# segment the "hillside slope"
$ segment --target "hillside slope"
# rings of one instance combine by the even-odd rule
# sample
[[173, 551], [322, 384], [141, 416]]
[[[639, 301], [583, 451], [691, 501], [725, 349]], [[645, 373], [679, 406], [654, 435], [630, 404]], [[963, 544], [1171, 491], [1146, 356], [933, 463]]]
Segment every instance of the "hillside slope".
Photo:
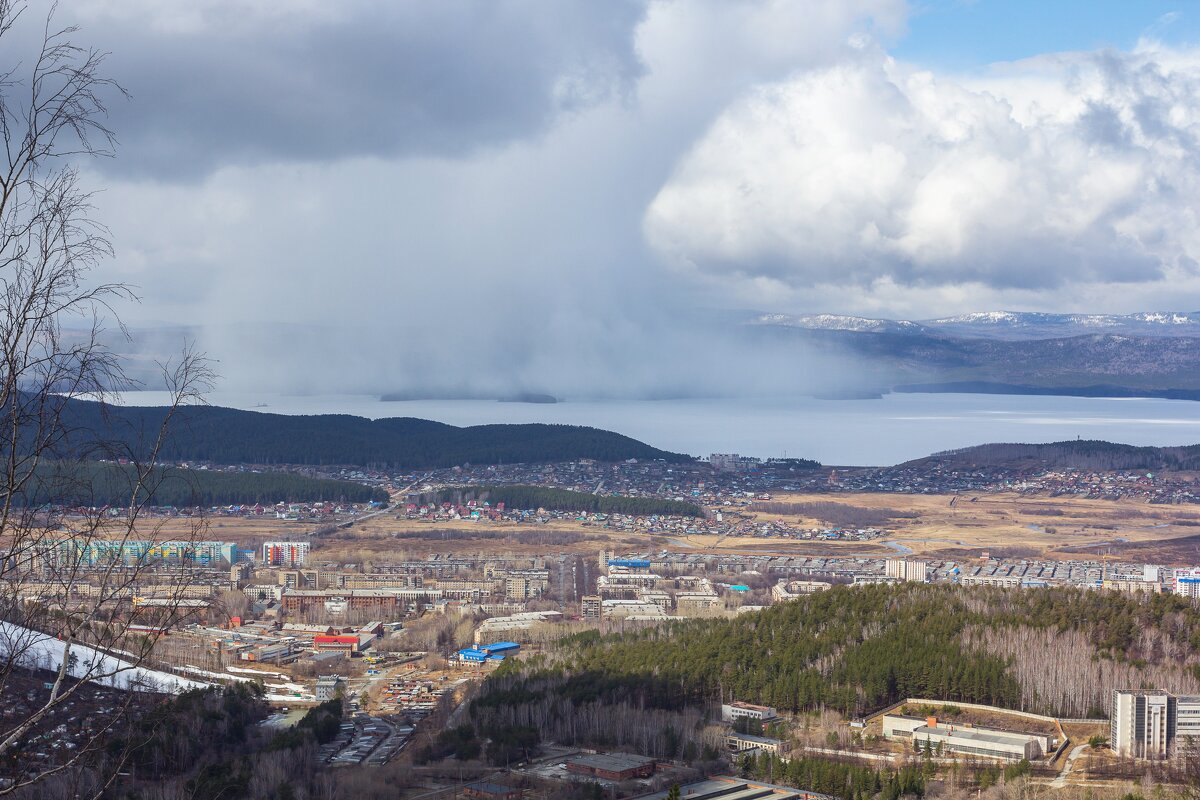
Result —
[[952, 467], [1006, 467], [1016, 469], [1067, 469], [1124, 470], [1200, 470], [1200, 445], [1169, 447], [1138, 446], [1095, 440], [1076, 440], [1041, 444], [1007, 443], [990, 443], [936, 454], [909, 462], [905, 466], [928, 465], [934, 463]]
[[[369, 419], [350, 415], [291, 416], [204, 406], [180, 408], [159, 457], [169, 461], [199, 460], [225, 464], [263, 464], [353, 465], [398, 469], [428, 469], [469, 463], [484, 464], [562, 461], [589, 458], [604, 461], [643, 459], [686, 460], [689, 456], [660, 450], [629, 437], [590, 427], [542, 424], [490, 425], [458, 427], [416, 418]], [[113, 455], [126, 451], [144, 455], [167, 413], [165, 408], [107, 406], [86, 400], [64, 401], [63, 422], [75, 432], [72, 440], [77, 449], [96, 444], [98, 438], [117, 445]]]

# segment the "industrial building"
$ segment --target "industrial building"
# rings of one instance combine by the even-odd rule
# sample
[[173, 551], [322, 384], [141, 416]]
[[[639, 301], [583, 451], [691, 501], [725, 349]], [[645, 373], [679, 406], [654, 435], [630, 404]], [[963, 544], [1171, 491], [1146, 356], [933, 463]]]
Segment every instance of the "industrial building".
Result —
[[775, 738], [733, 732], [726, 736], [726, 745], [730, 752], [736, 754], [746, 753], [750, 751], [771, 753], [775, 755], [784, 756], [789, 752], [790, 747], [787, 741]]
[[527, 611], [501, 617], [493, 617], [482, 621], [477, 628], [475, 636], [476, 642], [501, 637], [515, 641], [530, 641], [533, 631], [550, 624], [561, 622], [564, 615], [558, 611]]
[[488, 645], [480, 645], [476, 647], [459, 650], [457, 656], [459, 661], [466, 664], [482, 665], [489, 663], [499, 663], [506, 658], [519, 652], [520, 644], [513, 642], [500, 642]]
[[348, 656], [352, 656], [369, 647], [375, 638], [372, 634], [334, 634], [332, 635], [317, 635], [313, 637], [313, 649], [317, 652], [341, 652]]
[[623, 753], [597, 754], [578, 755], [567, 759], [566, 768], [570, 773], [617, 782], [635, 778], [652, 776], [657, 763], [651, 758]]
[[466, 785], [461, 792], [465, 798], [477, 798], [481, 800], [520, 800], [523, 794], [521, 789], [489, 782], [479, 782]]
[[1179, 696], [1166, 692], [1114, 690], [1110, 720], [1110, 746], [1114, 752], [1125, 757], [1155, 759], [1169, 756], [1177, 738], [1194, 738], [1200, 736], [1200, 696]]
[[604, 599], [602, 603], [602, 616], [608, 618], [622, 618], [627, 619], [632, 617], [661, 620], [669, 618], [661, 606], [653, 602], [628, 599]]
[[[715, 776], [699, 782], [681, 786], [679, 796], [685, 800], [834, 800], [830, 796], [793, 788], [726, 776]], [[635, 797], [634, 800], [666, 800], [671, 790], [664, 790]]]
[[914, 750], [923, 750], [927, 745], [934, 750], [1015, 761], [1024, 759], [1036, 760], [1055, 748], [1055, 738], [1045, 734], [1016, 732], [970, 726], [940, 723], [935, 717], [919, 718], [897, 715], [884, 715], [882, 724], [884, 737], [893, 740], [911, 740]]

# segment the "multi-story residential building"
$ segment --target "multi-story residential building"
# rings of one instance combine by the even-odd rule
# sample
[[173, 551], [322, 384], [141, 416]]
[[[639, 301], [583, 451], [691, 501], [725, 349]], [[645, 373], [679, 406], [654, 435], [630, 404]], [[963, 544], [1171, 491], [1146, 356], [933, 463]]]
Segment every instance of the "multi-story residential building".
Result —
[[927, 582], [928, 578], [928, 566], [925, 561], [896, 558], [885, 559], [885, 573], [887, 577], [903, 581]]
[[1183, 569], [1175, 571], [1175, 593], [1192, 599], [1200, 598], [1200, 568], [1194, 568], [1192, 569]]
[[1144, 593], [1149, 594], [1162, 593], [1162, 587], [1160, 583], [1139, 578], [1132, 578], [1128, 579], [1122, 578], [1107, 578], [1102, 581], [1102, 589], [1130, 594]]
[[421, 588], [424, 584], [424, 578], [418, 574], [375, 573], [363, 574], [339, 573], [327, 582], [323, 580], [322, 585], [347, 589]]
[[505, 595], [505, 599], [519, 601], [528, 599], [531, 595], [529, 581], [522, 577], [509, 577], [504, 579]]
[[61, 569], [74, 569], [80, 567], [106, 567], [112, 565], [142, 566], [158, 563], [190, 563], [208, 566], [217, 561], [232, 565], [238, 562], [237, 546], [231, 542], [172, 540], [167, 541], [139, 540], [64, 539], [54, 542], [48, 542], [35, 546], [27, 563], [30, 568], [48, 573]]
[[277, 541], [263, 543], [261, 552], [262, 556], [261, 562], [265, 566], [274, 566], [295, 567], [302, 566], [306, 563], [310, 550], [310, 542], [298, 542]]
[[287, 569], [278, 571], [279, 584], [290, 589], [320, 589], [330, 585], [330, 573], [323, 572], [316, 569]]
[[[492, 579], [478, 579], [453, 578], [434, 580], [434, 587], [441, 590], [444, 597], [456, 599], [464, 599], [476, 601], [490, 597], [497, 592], [501, 585], [499, 581]], [[525, 600], [524, 596], [515, 599]], [[507, 580], [504, 587], [507, 588]]]
[[323, 607], [331, 613], [338, 610], [371, 610], [385, 617], [394, 614], [406, 612], [409, 608], [431, 603], [441, 598], [439, 589], [415, 589], [326, 591], [288, 590], [282, 596], [281, 602], [284, 611], [290, 613], [302, 613], [312, 610], [318, 610]]
[[589, 595], [581, 597], [581, 614], [584, 619], [591, 619], [598, 620], [602, 618], [603, 614], [603, 606], [602, 597], [595, 595]]
[[345, 686], [345, 681], [341, 676], [333, 675], [324, 675], [318, 677], [315, 693], [317, 702], [323, 702], [334, 699]]

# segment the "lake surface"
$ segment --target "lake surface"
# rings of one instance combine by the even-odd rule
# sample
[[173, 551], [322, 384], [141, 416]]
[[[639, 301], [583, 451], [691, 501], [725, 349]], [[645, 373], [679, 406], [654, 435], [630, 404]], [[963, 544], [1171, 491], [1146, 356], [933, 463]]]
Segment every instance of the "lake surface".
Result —
[[[824, 400], [811, 398], [717, 399], [639, 401], [584, 401], [553, 404], [505, 403], [481, 400], [384, 402], [365, 395], [279, 395], [214, 392], [207, 397], [212, 405], [283, 414], [351, 414], [373, 418], [409, 416], [435, 420], [455, 425], [538, 422], [586, 425], [620, 432], [664, 449], [698, 455], [727, 451], [762, 457], [808, 457], [826, 464], [861, 465], [893, 464], [939, 451], [989, 442], [1051, 442], [1084, 437], [1140, 445], [1178, 445], [1200, 443], [1200, 402], [1150, 399], [1121, 399], [975, 394], [892, 394], [876, 400]], [[126, 404], [159, 406], [167, 400], [164, 392], [130, 392], [123, 397]]]

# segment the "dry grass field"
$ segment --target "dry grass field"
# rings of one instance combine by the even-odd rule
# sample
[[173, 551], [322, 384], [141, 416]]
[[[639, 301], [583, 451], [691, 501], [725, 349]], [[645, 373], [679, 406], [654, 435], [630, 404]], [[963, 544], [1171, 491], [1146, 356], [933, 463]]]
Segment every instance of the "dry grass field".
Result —
[[[1111, 501], [995, 494], [953, 496], [851, 493], [777, 495], [771, 508], [797, 506], [791, 513], [769, 513], [752, 509], [743, 513], [756, 520], [782, 519], [802, 527], [821, 527], [858, 516], [885, 518], [886, 538], [864, 541], [812, 541], [765, 537], [694, 536], [681, 538], [612, 531], [573, 521], [555, 521], [542, 525], [467, 521], [432, 523], [383, 514], [314, 541], [314, 557], [325, 561], [355, 561], [424, 556], [434, 553], [510, 553], [514, 555], [593, 554], [600, 549], [658, 549], [820, 555], [887, 556], [907, 549], [917, 556], [958, 559], [990, 552], [993, 556], [1066, 559], [1099, 558], [1183, 565], [1200, 563], [1200, 507], [1149, 504], [1141, 501]], [[265, 519], [212, 518], [200, 538], [229, 540], [249, 549], [268, 539], [308, 539], [326, 525]], [[157, 538], [193, 536], [194, 519], [148, 519], [145, 526]]]
[[[885, 540], [905, 546], [918, 555], [954, 557], [975, 556], [985, 550], [994, 555], [1058, 558], [1063, 559], [1109, 557], [1124, 559], [1189, 564], [1200, 558], [1200, 508], [1190, 506], [1156, 505], [1134, 500], [1115, 501], [1020, 496], [1016, 494], [950, 495], [858, 494], [799, 494], [774, 497], [774, 502], [800, 505], [837, 503], [864, 509], [899, 512], [885, 525], [892, 533]], [[825, 521], [803, 513], [781, 517], [804, 526], [821, 527]], [[863, 543], [824, 543], [820, 547], [864, 553]], [[751, 512], [755, 518], [774, 519], [782, 515]], [[771, 540], [754, 539], [759, 548]]]
[[390, 514], [384, 514], [328, 534], [330, 524], [249, 518], [215, 517], [204, 521], [205, 528], [198, 532], [196, 519], [174, 518], [146, 518], [138, 526], [138, 536], [162, 540], [175, 538], [232, 541], [245, 549], [257, 549], [262, 542], [270, 540], [307, 540], [312, 542], [314, 560], [348, 563], [424, 558], [432, 554], [467, 553], [510, 554], [514, 556], [540, 556], [573, 553], [593, 555], [602, 548], [645, 548], [651, 540], [648, 536], [613, 532], [571, 521], [555, 521], [537, 525], [506, 522], [482, 522], [464, 521], [433, 523], [400, 518]]

